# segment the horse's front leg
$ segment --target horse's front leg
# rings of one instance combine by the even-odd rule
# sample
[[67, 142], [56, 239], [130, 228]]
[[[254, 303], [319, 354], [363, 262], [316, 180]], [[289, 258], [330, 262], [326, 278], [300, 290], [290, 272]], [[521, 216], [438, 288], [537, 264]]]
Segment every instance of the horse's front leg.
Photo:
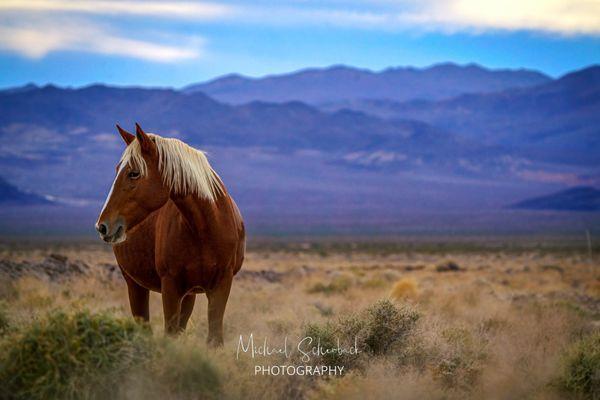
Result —
[[123, 275], [127, 284], [130, 307], [132, 315], [136, 320], [140, 320], [144, 322], [149, 322], [149, 289], [143, 287], [138, 284], [125, 273]]
[[165, 332], [168, 334], [176, 334], [180, 332], [181, 302], [182, 302], [183, 294], [176, 281], [174, 278], [167, 276], [162, 278], [161, 279], [161, 288], [165, 327]]
[[223, 346], [223, 319], [226, 305], [230, 291], [233, 277], [229, 273], [213, 290], [207, 291], [208, 305], [208, 336], [207, 341], [210, 346], [215, 347]]

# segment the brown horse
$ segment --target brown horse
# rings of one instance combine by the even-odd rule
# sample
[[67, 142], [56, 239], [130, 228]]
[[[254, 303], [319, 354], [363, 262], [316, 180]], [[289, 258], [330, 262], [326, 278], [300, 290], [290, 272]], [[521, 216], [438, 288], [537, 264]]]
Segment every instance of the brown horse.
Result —
[[185, 329], [193, 309], [196, 293], [206, 293], [208, 300], [208, 342], [212, 345], [223, 345], [223, 317], [233, 277], [241, 268], [245, 250], [245, 233], [244, 224], [238, 208], [204, 154], [179, 140], [146, 133], [136, 123], [136, 136], [116, 126], [127, 146], [116, 169], [116, 177], [95, 227], [103, 240], [112, 245], [115, 256], [127, 284], [131, 311], [134, 317], [145, 321], [149, 321], [149, 290], [162, 293], [162, 299], [166, 333], [175, 333]]

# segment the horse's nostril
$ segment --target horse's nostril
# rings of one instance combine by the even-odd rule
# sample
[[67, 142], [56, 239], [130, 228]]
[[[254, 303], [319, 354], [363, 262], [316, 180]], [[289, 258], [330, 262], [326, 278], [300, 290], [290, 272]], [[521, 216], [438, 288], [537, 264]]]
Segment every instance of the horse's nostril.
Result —
[[103, 223], [101, 223], [97, 225], [97, 231], [102, 235], [106, 235], [108, 231], [107, 225]]

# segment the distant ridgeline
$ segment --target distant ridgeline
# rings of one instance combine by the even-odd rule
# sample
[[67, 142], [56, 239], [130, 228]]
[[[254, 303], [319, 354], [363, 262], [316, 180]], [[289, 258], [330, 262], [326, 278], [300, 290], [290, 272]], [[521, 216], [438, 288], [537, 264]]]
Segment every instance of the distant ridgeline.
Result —
[[0, 176], [0, 204], [19, 205], [42, 205], [53, 204], [53, 202], [42, 196], [32, 193], [22, 191], [15, 186], [10, 184]]
[[512, 208], [520, 209], [541, 210], [556, 210], [579, 211], [600, 211], [600, 190], [593, 187], [583, 186], [569, 189], [545, 196], [528, 199], [512, 205]]
[[[227, 76], [181, 89], [107, 86], [99, 84], [78, 88], [31, 85], [0, 91], [0, 175], [12, 182], [0, 181], [0, 227], [8, 231], [28, 221], [51, 226], [52, 230], [91, 229], [114, 178], [114, 168], [125, 146], [115, 129], [115, 122], [130, 130], [137, 121], [148, 131], [180, 139], [193, 146], [207, 151], [212, 164], [236, 199], [251, 228], [286, 232], [290, 229], [359, 231], [365, 229], [415, 232], [493, 229], [501, 222], [507, 232], [516, 227], [529, 230], [535, 218], [546, 233], [551, 225], [562, 233], [570, 223], [574, 231], [586, 224], [600, 227], [600, 212], [577, 220], [564, 211], [551, 219], [536, 210], [598, 211], [598, 186], [571, 189], [545, 197], [535, 197], [570, 187], [564, 182], [597, 182], [600, 177], [600, 65], [595, 65], [554, 78], [529, 70], [493, 70], [473, 65], [442, 64], [428, 68], [390, 68], [379, 72], [339, 66], [257, 78]], [[527, 220], [509, 209], [529, 209]]]

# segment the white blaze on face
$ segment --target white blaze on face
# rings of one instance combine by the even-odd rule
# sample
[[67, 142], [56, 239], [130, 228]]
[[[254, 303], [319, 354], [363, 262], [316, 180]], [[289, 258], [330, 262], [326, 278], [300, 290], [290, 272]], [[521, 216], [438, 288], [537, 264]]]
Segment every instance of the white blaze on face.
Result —
[[110, 190], [105, 201], [101, 211], [100, 216], [104, 213], [105, 209], [106, 208], [113, 193], [114, 187], [116, 183], [119, 176], [123, 170], [125, 166], [125, 163], [121, 163], [117, 172], [114, 180]]

